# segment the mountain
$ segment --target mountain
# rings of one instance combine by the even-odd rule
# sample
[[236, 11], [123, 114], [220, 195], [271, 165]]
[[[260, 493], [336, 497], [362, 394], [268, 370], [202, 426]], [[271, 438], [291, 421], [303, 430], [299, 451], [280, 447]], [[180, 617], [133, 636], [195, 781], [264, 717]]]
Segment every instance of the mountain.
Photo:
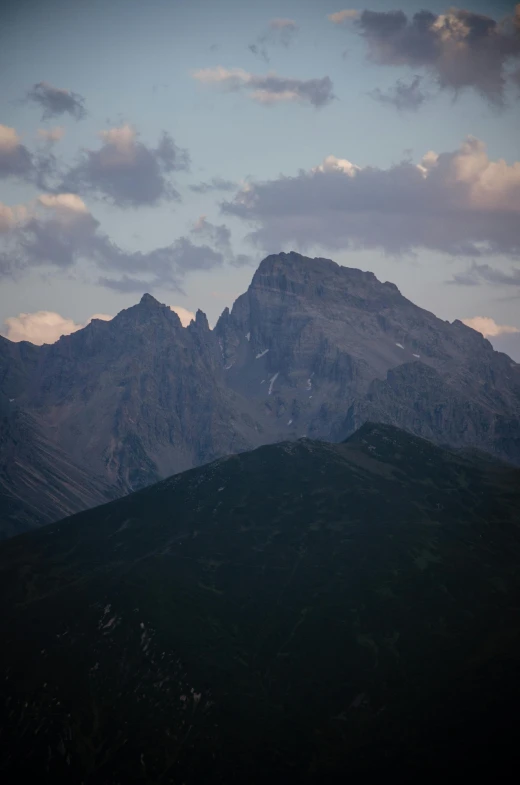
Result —
[[104, 478], [120, 496], [170, 475], [229, 454], [301, 436], [340, 442], [368, 420], [394, 424], [426, 438], [455, 447], [473, 446], [520, 465], [520, 365], [498, 352], [480, 334], [457, 321], [450, 325], [408, 301], [392, 283], [380, 283], [372, 273], [339, 266], [332, 261], [284, 253], [267, 257], [258, 267], [248, 291], [237, 299], [231, 311], [226, 309], [212, 331], [203, 312], [185, 329], [176, 314], [147, 294], [138, 304], [119, 313], [111, 322], [94, 320], [85, 328], [52, 344], [39, 347], [0, 340], [0, 390], [42, 425], [56, 446], [89, 475]]
[[58, 447], [41, 426], [29, 413], [18, 410], [12, 402], [0, 396], [0, 538], [12, 536], [76, 512], [102, 504], [116, 495], [114, 489], [100, 477], [96, 477], [73, 463], [68, 455]]
[[338, 783], [362, 775], [428, 782], [445, 774], [499, 778], [515, 760], [516, 724], [510, 720], [520, 697], [520, 571], [520, 470], [502, 462], [449, 451], [392, 426], [367, 423], [343, 444], [329, 444], [307, 439], [266, 446], [192, 469], [133, 494], [0, 544], [0, 605], [4, 642], [0, 650], [0, 733], [4, 751], [0, 768], [6, 782], [27, 777], [40, 783], [206, 783]]
[[[237, 299], [230, 313], [226, 310], [215, 327], [222, 343], [230, 386], [262, 402], [271, 416], [284, 419], [288, 433], [340, 441], [368, 420], [388, 422], [427, 438], [457, 446], [474, 445], [520, 464], [520, 367], [506, 355], [495, 351], [487, 339], [458, 320], [450, 325], [406, 299], [393, 283], [380, 283], [373, 273], [342, 267], [327, 259], [308, 259], [294, 253], [267, 257], [258, 268], [248, 292]], [[261, 385], [264, 376], [269, 387], [267, 398]]]

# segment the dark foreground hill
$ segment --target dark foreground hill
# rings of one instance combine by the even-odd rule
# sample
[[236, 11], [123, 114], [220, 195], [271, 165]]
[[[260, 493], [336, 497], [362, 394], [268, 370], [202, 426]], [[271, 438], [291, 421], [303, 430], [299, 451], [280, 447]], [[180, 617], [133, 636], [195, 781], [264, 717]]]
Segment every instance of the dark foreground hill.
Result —
[[515, 760], [516, 726], [509, 716], [520, 700], [520, 471], [500, 462], [450, 452], [393, 427], [366, 424], [343, 445], [304, 440], [267, 446], [181, 474], [121, 499], [1, 544], [0, 551], [0, 605], [3, 639], [0, 649], [0, 728], [2, 781], [110, 785], [142, 782], [199, 785], [257, 783], [346, 783], [362, 776], [417, 782], [472, 774], [495, 779]]

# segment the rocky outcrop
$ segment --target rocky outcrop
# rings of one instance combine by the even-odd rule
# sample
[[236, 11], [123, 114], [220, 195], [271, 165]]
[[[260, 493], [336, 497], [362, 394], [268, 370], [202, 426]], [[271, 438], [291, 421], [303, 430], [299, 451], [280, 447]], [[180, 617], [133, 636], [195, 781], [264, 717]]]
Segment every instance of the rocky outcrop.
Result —
[[238, 298], [231, 311], [225, 311], [215, 328], [221, 342], [230, 386], [262, 401], [268, 412], [279, 421], [287, 435], [307, 435], [316, 438], [338, 440], [347, 436], [368, 419], [391, 423], [428, 438], [458, 446], [471, 444], [520, 462], [520, 444], [507, 429], [520, 419], [520, 367], [504, 354], [494, 351], [489, 341], [457, 320], [451, 325], [407, 300], [392, 283], [380, 283], [372, 273], [346, 268], [324, 259], [307, 259], [294, 253], [271, 256], [262, 262], [247, 293]]

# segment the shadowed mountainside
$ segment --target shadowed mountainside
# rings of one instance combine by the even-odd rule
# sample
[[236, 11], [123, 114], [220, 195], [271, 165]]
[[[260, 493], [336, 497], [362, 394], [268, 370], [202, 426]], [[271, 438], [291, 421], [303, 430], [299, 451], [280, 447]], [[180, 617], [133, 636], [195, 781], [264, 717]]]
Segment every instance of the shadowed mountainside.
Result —
[[427, 779], [445, 772], [495, 776], [512, 762], [516, 743], [507, 712], [519, 701], [520, 470], [498, 461], [448, 451], [391, 426], [366, 424], [342, 445], [303, 440], [267, 446], [183, 473], [126, 497], [0, 544], [0, 606], [5, 637], [0, 652], [2, 771], [7, 781], [29, 775], [41, 783], [252, 783], [340, 782], [362, 774]]
[[72, 462], [69, 456], [57, 446], [28, 412], [16, 409], [14, 405], [6, 399], [0, 399], [0, 539], [55, 521], [57, 517], [65, 517], [83, 509], [94, 507], [115, 497], [118, 493], [102, 478], [94, 476]]

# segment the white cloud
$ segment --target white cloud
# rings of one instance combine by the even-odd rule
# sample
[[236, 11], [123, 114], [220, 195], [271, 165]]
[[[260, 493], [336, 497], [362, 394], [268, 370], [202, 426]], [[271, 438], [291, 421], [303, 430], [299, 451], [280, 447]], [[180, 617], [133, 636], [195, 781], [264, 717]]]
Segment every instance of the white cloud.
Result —
[[187, 309], [181, 306], [174, 305], [169, 308], [176, 313], [179, 317], [182, 325], [186, 328], [192, 320], [195, 320], [195, 314]]
[[349, 176], [354, 176], [357, 171], [360, 171], [361, 167], [357, 166], [346, 159], [340, 159], [333, 155], [328, 155], [320, 165], [312, 168], [311, 172], [340, 172]]
[[21, 140], [18, 134], [14, 128], [3, 125], [0, 124], [0, 151], [5, 152], [12, 152], [21, 144]]
[[498, 325], [492, 318], [488, 317], [476, 316], [476, 317], [468, 318], [460, 320], [465, 324], [480, 333], [486, 338], [491, 337], [496, 337], [502, 335], [520, 333], [520, 328], [504, 325]]
[[95, 314], [83, 324], [79, 324], [55, 312], [41, 310], [33, 313], [21, 313], [14, 317], [9, 317], [4, 321], [5, 326], [4, 333], [7, 338], [13, 342], [28, 341], [36, 345], [49, 344], [55, 343], [61, 336], [69, 335], [84, 327], [94, 319], [100, 319], [106, 321], [110, 320], [114, 317], [104, 314]]
[[38, 201], [43, 207], [54, 209], [58, 212], [68, 211], [76, 213], [80, 213], [84, 214], [89, 212], [85, 204], [81, 198], [75, 194], [69, 193], [64, 193], [60, 194], [43, 194], [38, 197]]
[[103, 162], [105, 166], [115, 166], [132, 163], [135, 161], [137, 155], [136, 140], [136, 130], [127, 124], [123, 126], [100, 131], [99, 136], [107, 146], [104, 151]]

